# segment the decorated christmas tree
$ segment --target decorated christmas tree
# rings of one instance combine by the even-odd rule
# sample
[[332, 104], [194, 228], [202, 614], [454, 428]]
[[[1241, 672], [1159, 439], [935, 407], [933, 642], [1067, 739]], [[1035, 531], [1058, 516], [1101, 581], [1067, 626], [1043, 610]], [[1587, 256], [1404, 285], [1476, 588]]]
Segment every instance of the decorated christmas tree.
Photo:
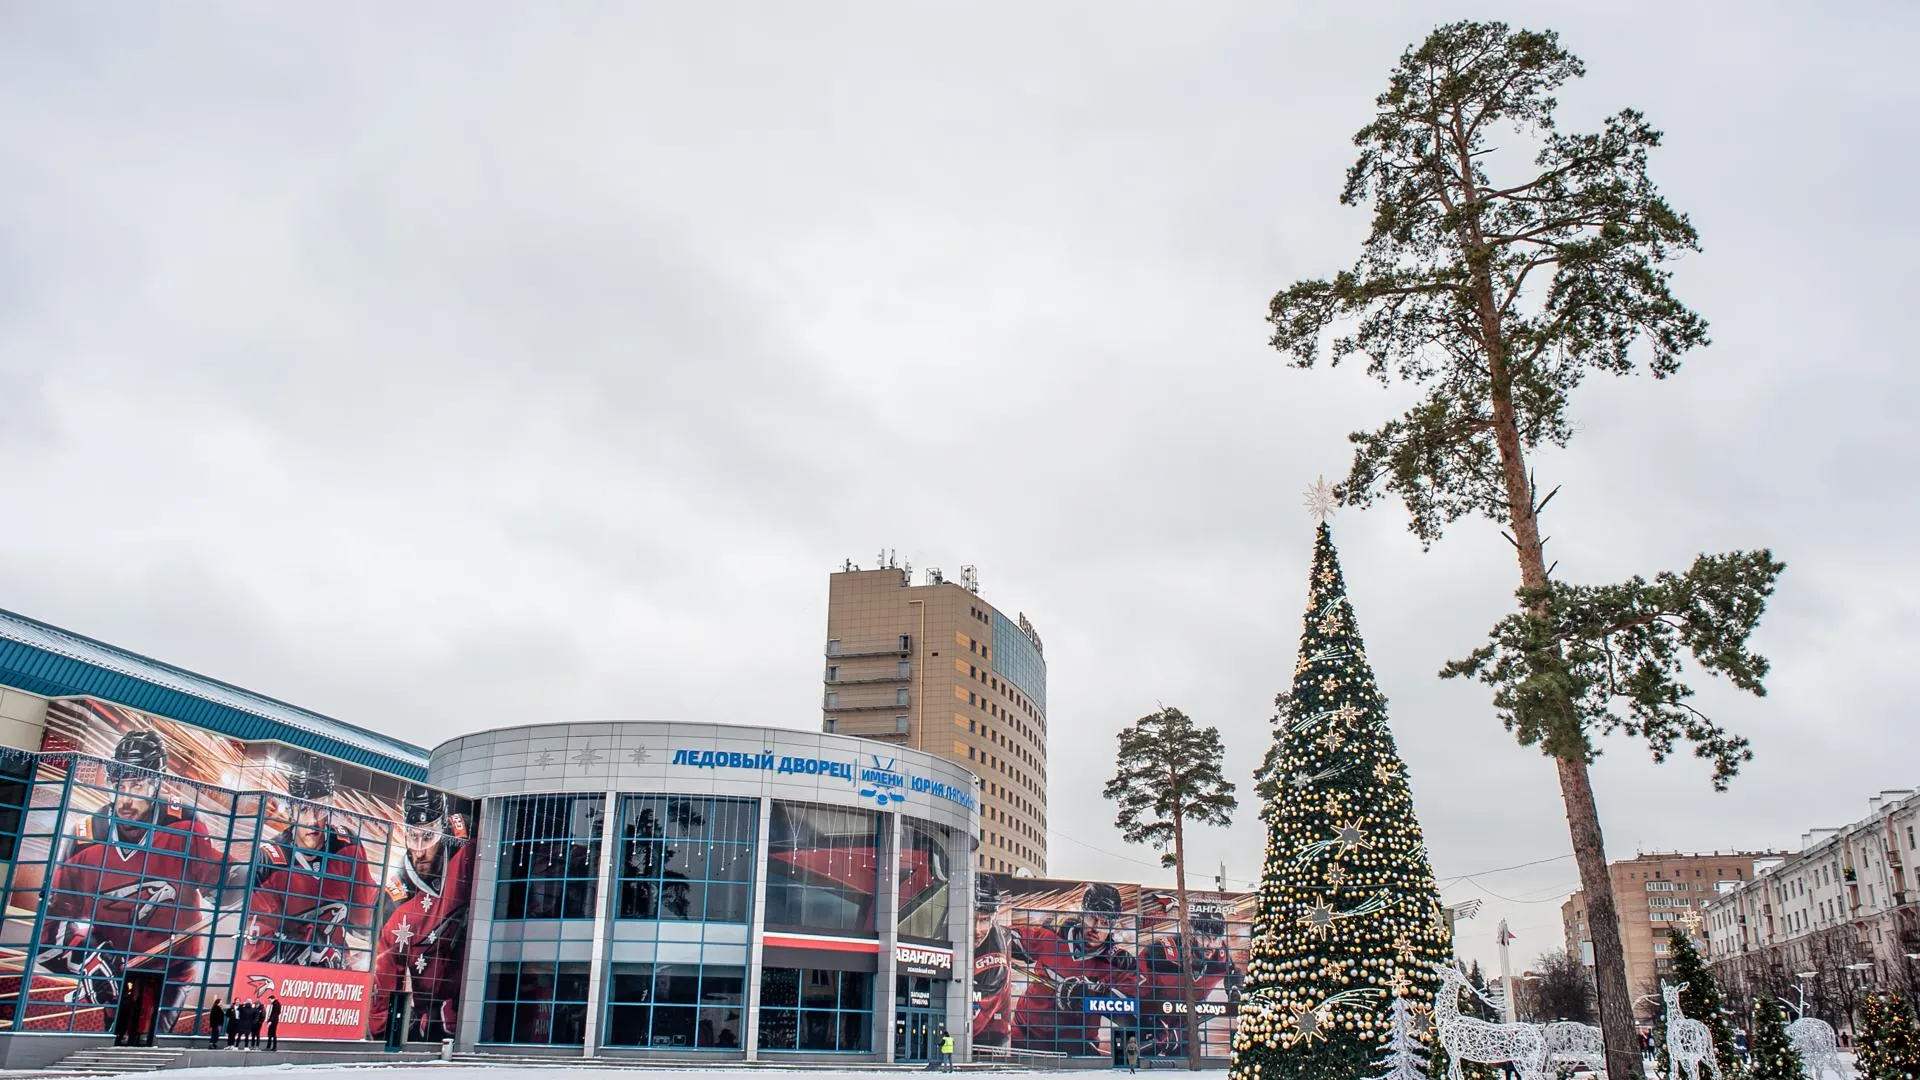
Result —
[[1386, 723], [1386, 708], [1364, 651], [1325, 516], [1332, 506], [1329, 492], [1320, 483], [1308, 503], [1320, 515], [1305, 624], [1291, 692], [1280, 697], [1276, 751], [1270, 758], [1273, 799], [1265, 810], [1269, 836], [1231, 1066], [1234, 1080], [1350, 1080], [1373, 1073], [1393, 1037], [1392, 999], [1402, 997], [1422, 1020], [1429, 1016], [1437, 981], [1435, 965], [1451, 958], [1450, 923], [1441, 907], [1403, 766]]
[[1861, 1021], [1856, 1040], [1858, 1073], [1867, 1080], [1920, 1080], [1920, 1035], [1913, 1010], [1904, 998], [1888, 991], [1876, 991], [1867, 995], [1863, 1004]]
[[1788, 1022], [1785, 1010], [1778, 1001], [1769, 996], [1762, 996], [1755, 1004], [1749, 1048], [1749, 1080], [1803, 1080], [1803, 1060], [1791, 1043], [1786, 1028]]
[[[1724, 1075], [1730, 1078], [1739, 1076], [1742, 1066], [1732, 1028], [1723, 1009], [1724, 1002], [1718, 985], [1688, 933], [1680, 927], [1672, 927], [1668, 933], [1669, 981], [1682, 986], [1679, 997], [1684, 1016], [1703, 1022], [1711, 1033], [1715, 1054]], [[1697, 913], [1690, 912], [1683, 924], [1696, 930], [1700, 924]]]

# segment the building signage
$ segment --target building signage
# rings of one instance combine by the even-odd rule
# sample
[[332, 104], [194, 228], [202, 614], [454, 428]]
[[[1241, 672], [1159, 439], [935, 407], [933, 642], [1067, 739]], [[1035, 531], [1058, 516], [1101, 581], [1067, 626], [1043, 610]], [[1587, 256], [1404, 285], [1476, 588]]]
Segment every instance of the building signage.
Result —
[[[1195, 1014], [1201, 1016], [1220, 1016], [1226, 1014], [1227, 1008], [1225, 1003], [1215, 1002], [1200, 1002], [1195, 1005]], [[1163, 1013], [1185, 1015], [1185, 1002], [1162, 1001], [1161, 1008]]]
[[288, 1039], [360, 1040], [367, 1037], [371, 973], [244, 961], [237, 962], [231, 1000], [235, 1002], [257, 1001], [263, 1005], [276, 998], [282, 1007], [279, 1034]]
[[1137, 1002], [1131, 998], [1105, 997], [1089, 997], [1084, 999], [1084, 1011], [1088, 1013], [1108, 1015], [1134, 1015], [1137, 1011]]
[[970, 784], [953, 784], [927, 777], [899, 771], [896, 758], [882, 759], [876, 755], [865, 755], [871, 760], [863, 766], [859, 761], [776, 754], [769, 749], [758, 753], [681, 748], [673, 751], [669, 765], [702, 769], [770, 771], [780, 775], [820, 776], [843, 779], [856, 786], [861, 797], [873, 799], [881, 805], [905, 801], [905, 793], [924, 794], [976, 810], [979, 802]]
[[951, 974], [953, 966], [953, 954], [951, 950], [900, 942], [895, 944], [894, 955], [896, 966], [904, 973], [917, 976], [945, 977]]
[[931, 993], [927, 992], [909, 991], [909, 1003], [910, 1007], [931, 1007]]

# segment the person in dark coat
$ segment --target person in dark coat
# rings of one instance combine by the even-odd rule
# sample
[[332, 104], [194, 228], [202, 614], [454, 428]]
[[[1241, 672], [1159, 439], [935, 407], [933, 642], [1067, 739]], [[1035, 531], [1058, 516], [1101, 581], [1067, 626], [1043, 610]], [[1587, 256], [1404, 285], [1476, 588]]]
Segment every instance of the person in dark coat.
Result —
[[219, 1048], [222, 1032], [227, 1020], [227, 1016], [219, 998], [216, 998], [206, 1013], [207, 1022], [210, 1035], [210, 1048]]
[[267, 1005], [265, 1018], [268, 1050], [277, 1050], [277, 1031], [281, 1013], [281, 1004], [276, 996], [270, 998]]

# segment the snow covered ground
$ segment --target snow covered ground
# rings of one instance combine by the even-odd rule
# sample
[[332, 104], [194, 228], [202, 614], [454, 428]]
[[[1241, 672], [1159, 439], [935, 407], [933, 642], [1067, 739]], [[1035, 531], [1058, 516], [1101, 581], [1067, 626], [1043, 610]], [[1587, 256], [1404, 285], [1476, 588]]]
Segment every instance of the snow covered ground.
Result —
[[[563, 1069], [578, 1068], [577, 1063], [558, 1058], [553, 1066], [507, 1065], [480, 1065], [440, 1062], [311, 1066], [292, 1065], [172, 1070], [157, 1074], [137, 1074], [145, 1080], [238, 1080], [256, 1076], [273, 1080], [344, 1080], [342, 1073], [362, 1073], [365, 1080], [555, 1080], [555, 1074]], [[776, 1067], [691, 1069], [683, 1066], [637, 1066], [626, 1070], [602, 1066], [586, 1072], [597, 1080], [704, 1080], [723, 1070], [740, 1076], [775, 1077], [785, 1080], [899, 1080], [919, 1075], [917, 1071], [808, 1068], [784, 1069]], [[1205, 1080], [1226, 1080], [1224, 1070], [1187, 1073], [1183, 1070], [1177, 1075]], [[1078, 1070], [1068, 1073], [1050, 1074], [1063, 1077], [1110, 1077], [1112, 1073], [1099, 1070]], [[992, 1076], [1039, 1075], [996, 1071]], [[1140, 1075], [1174, 1075], [1164, 1070], [1154, 1070]]]

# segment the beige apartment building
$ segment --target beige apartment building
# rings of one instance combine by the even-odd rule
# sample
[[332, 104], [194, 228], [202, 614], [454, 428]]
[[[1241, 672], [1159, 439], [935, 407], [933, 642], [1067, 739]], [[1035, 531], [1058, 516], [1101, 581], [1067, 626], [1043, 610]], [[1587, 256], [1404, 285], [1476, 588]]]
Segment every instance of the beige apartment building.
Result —
[[1846, 826], [1813, 828], [1802, 835], [1800, 849], [1718, 896], [1706, 912], [1712, 968], [1724, 987], [1744, 997], [1767, 992], [1804, 1004], [1812, 1013], [1845, 1028], [1867, 987], [1894, 986], [1912, 992], [1920, 986], [1920, 894], [1909, 876], [1910, 861], [1920, 865], [1920, 793], [1889, 789], [1867, 799], [1868, 815]]
[[925, 584], [913, 585], [910, 570], [890, 568], [874, 570], [845, 569], [830, 575], [827, 638], [824, 662], [823, 730], [907, 747], [953, 760], [981, 777], [981, 836], [974, 856], [977, 869], [1044, 877], [1047, 869], [1047, 777], [1046, 670], [1042, 642], [1022, 613], [1011, 620], [980, 597], [973, 569], [964, 567], [961, 582], [946, 581], [938, 570], [926, 570]]
[[[1707, 854], [1650, 853], [1612, 863], [1609, 870], [1626, 959], [1629, 990], [1636, 996], [1635, 1016], [1643, 1020], [1655, 1015], [1655, 1003], [1644, 999], [1652, 994], [1657, 1002], [1660, 981], [1669, 971], [1667, 935], [1676, 926], [1686, 931], [1706, 954], [1705, 909], [1722, 889], [1753, 880], [1757, 863], [1763, 868], [1779, 860], [1777, 852], [1716, 852]], [[1584, 892], [1576, 891], [1561, 907], [1567, 947], [1589, 967], [1594, 963]]]

